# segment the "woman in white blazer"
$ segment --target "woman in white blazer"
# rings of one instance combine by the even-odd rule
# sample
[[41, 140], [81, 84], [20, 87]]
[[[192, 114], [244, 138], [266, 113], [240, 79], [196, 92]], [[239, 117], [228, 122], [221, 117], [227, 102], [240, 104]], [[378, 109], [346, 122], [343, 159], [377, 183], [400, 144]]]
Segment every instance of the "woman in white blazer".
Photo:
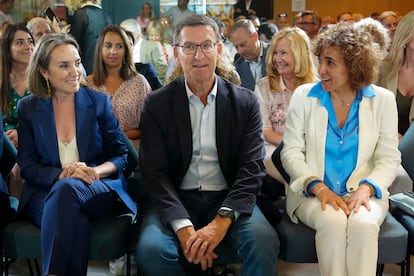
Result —
[[400, 163], [400, 154], [398, 150], [397, 112], [395, 98], [392, 92], [372, 84], [376, 79], [380, 53], [370, 37], [350, 25], [338, 24], [319, 34], [314, 43], [314, 53], [319, 59], [318, 71], [321, 81], [316, 84], [304, 84], [297, 89], [291, 98], [284, 135], [284, 147], [281, 154], [283, 165], [291, 178], [287, 196], [287, 211], [293, 222], [300, 221], [316, 230], [316, 246], [321, 275], [375, 275], [377, 259], [377, 247], [379, 230], [388, 210], [388, 188], [395, 177], [397, 168]]

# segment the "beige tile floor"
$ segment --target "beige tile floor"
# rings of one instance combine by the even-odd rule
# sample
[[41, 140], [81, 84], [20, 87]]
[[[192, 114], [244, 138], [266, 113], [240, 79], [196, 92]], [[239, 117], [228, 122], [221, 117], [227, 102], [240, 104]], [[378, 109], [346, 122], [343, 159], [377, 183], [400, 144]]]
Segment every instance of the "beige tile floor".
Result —
[[[318, 268], [317, 264], [296, 264], [279, 261], [279, 276], [319, 276]], [[111, 274], [109, 271], [107, 262], [91, 262], [88, 269], [88, 276], [110, 276]], [[14, 276], [25, 276], [29, 274], [26, 268], [26, 264], [24, 261], [18, 260], [11, 268], [9, 275]], [[386, 264], [383, 276], [396, 276], [400, 275], [399, 266], [392, 264]], [[411, 260], [411, 276], [414, 276], [414, 258], [412, 255]]]

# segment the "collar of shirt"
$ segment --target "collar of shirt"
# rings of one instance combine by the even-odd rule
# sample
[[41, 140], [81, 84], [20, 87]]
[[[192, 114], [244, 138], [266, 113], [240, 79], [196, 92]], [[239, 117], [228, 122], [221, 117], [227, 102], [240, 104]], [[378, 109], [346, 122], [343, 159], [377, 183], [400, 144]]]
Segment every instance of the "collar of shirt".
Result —
[[279, 84], [280, 83], [281, 92], [294, 92], [292, 91], [291, 91], [286, 87], [282, 77], [280, 75], [279, 79], [280, 78]]
[[133, 59], [134, 63], [138, 63], [141, 62], [141, 47], [143, 39], [144, 38], [139, 38], [139, 39], [136, 43], [133, 48]]
[[93, 1], [87, 1], [87, 2], [82, 4], [81, 6], [80, 4], [80, 8], [82, 8], [86, 6], [92, 6], [102, 9], [102, 8], [101, 6], [97, 4], [92, 2]]
[[[208, 103], [211, 103], [213, 101], [217, 94], [217, 79], [215, 76], [214, 84], [212, 90], [210, 92], [208, 98], [207, 96]], [[192, 96], [197, 97], [199, 97], [193, 93], [188, 85], [187, 81], [185, 81], [186, 95], [187, 93], [188, 100], [190, 100]]]
[[[321, 82], [317, 82], [311, 89], [308, 94], [308, 97], [312, 97], [319, 98], [321, 103], [321, 105], [326, 105], [326, 101], [328, 100], [329, 94], [330, 93], [328, 93], [322, 89], [322, 85]], [[363, 96], [364, 97], [370, 98], [375, 96], [376, 95], [371, 86], [372, 85], [369, 85], [364, 87], [359, 91], [357, 95], [356, 100], [360, 102]]]

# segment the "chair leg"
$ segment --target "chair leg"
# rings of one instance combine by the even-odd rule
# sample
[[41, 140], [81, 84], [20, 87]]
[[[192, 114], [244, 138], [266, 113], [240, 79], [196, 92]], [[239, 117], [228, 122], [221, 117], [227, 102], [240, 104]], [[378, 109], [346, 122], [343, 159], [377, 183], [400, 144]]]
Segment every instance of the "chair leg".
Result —
[[130, 252], [127, 252], [126, 255], [126, 275], [129, 276], [131, 275], [131, 256]]
[[34, 259], [35, 266], [36, 272], [38, 276], [41, 276], [41, 273], [39, 264], [38, 259]]
[[407, 257], [405, 261], [405, 276], [410, 276], [410, 256], [412, 255], [408, 254], [407, 253]]
[[9, 264], [8, 259], [6, 256], [4, 259], [4, 275], [7, 276], [9, 275]]
[[386, 265], [383, 264], [377, 264], [377, 268], [376, 275], [378, 276], [382, 276], [384, 270], [384, 266]]
[[33, 267], [32, 266], [31, 259], [28, 258], [27, 261], [30, 275], [33, 276], [34, 276]]

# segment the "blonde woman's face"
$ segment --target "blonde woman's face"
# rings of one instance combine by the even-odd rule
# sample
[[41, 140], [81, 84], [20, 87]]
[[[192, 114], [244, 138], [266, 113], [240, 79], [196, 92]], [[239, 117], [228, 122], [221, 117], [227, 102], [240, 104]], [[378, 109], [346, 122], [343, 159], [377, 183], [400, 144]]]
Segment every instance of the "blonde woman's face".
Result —
[[160, 43], [161, 39], [161, 34], [159, 32], [153, 31], [149, 31], [148, 34], [148, 39], [154, 41], [159, 41]]

